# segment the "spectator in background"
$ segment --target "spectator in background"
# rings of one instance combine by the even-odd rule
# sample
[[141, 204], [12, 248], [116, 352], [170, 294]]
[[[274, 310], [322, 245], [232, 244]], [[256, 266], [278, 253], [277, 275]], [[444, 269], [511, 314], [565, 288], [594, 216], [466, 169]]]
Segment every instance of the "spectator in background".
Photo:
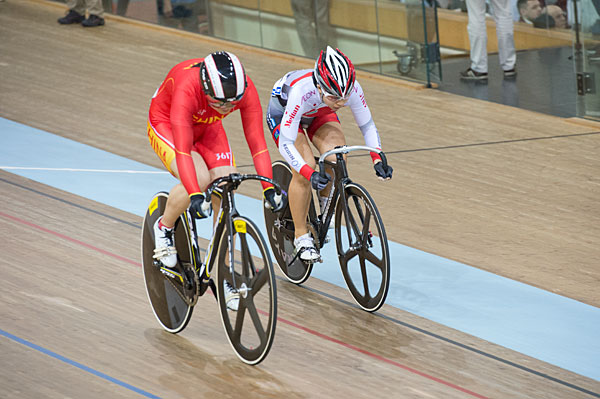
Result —
[[[192, 32], [199, 33], [208, 33], [206, 5], [204, 0], [157, 0], [157, 11], [159, 24]], [[204, 29], [200, 29], [201, 22]]]
[[519, 11], [520, 17], [519, 21], [524, 22], [529, 24], [533, 24], [533, 21], [540, 17], [542, 13], [542, 7], [539, 0], [517, 0], [517, 6]]
[[[460, 73], [461, 79], [472, 80], [486, 80], [488, 76], [487, 40], [486, 19], [486, 0], [467, 0], [468, 23], [467, 27], [470, 43], [470, 52], [471, 66], [466, 70]], [[511, 13], [512, 5], [511, 0], [490, 0], [491, 9], [496, 26], [500, 64], [504, 72], [504, 77], [507, 78], [516, 76], [516, 53], [514, 41], [512, 11]]]
[[[92, 27], [104, 25], [105, 23], [103, 16], [104, 12], [103, 6], [101, 0], [67, 0], [66, 4], [69, 10], [67, 14], [63, 17], [58, 19], [59, 24], [66, 24], [81, 23], [82, 26], [87, 27]], [[85, 18], [86, 10], [89, 14], [88, 18]]]
[[561, 29], [565, 29], [569, 28], [567, 21], [567, 16], [566, 12], [562, 10], [559, 6], [555, 5], [547, 5], [546, 10], [547, 14], [554, 19], [555, 23], [555, 27]]
[[329, 45], [335, 47], [331, 39], [329, 19], [329, 0], [291, 0], [291, 5], [294, 15], [297, 32], [305, 55], [312, 58], [317, 58], [321, 51]]

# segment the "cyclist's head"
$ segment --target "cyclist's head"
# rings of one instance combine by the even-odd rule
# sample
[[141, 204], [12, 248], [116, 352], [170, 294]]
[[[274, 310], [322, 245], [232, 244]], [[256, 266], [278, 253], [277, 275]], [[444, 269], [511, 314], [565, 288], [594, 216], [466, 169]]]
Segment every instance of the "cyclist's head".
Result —
[[353, 88], [355, 80], [355, 71], [352, 62], [338, 49], [334, 49], [327, 45], [327, 49], [322, 51], [317, 59], [313, 73], [316, 81], [324, 92], [329, 95], [341, 98], [345, 98], [349, 96]]
[[200, 69], [200, 79], [204, 92], [209, 96], [222, 102], [240, 101], [245, 91], [247, 84], [245, 71], [240, 61], [234, 54], [225, 51], [221, 51], [210, 54], [205, 57]]

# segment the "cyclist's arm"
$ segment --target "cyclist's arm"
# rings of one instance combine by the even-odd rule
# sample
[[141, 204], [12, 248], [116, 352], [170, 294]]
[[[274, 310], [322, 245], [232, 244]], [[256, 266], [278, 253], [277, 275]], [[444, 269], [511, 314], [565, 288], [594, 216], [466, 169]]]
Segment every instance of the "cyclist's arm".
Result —
[[193, 147], [193, 140], [192, 117], [198, 105], [193, 93], [188, 92], [184, 89], [179, 88], [175, 88], [173, 92], [170, 115], [171, 127], [173, 135], [176, 157], [176, 161], [180, 179], [189, 195], [201, 193], [193, 161], [191, 155], [191, 151]]
[[[259, 97], [255, 87], [251, 80], [248, 77], [248, 87], [245, 92], [243, 101], [240, 105], [240, 110], [243, 128], [246, 140], [250, 149], [257, 174], [270, 178], [272, 178], [272, 170], [271, 161], [264, 135], [263, 119], [263, 115]], [[261, 181], [263, 190], [273, 186], [272, 184]]]
[[293, 92], [288, 94], [288, 99], [285, 111], [282, 118], [280, 127], [279, 144], [279, 151], [289, 165], [309, 181], [315, 170], [309, 166], [295, 147], [295, 143], [298, 133], [301, 118], [305, 111], [303, 106], [307, 102], [302, 102], [301, 97], [297, 94]]
[[[355, 81], [354, 89], [349, 101], [349, 105], [354, 118], [362, 133], [366, 145], [373, 148], [381, 149], [381, 144], [380, 137], [365, 99], [363, 90], [358, 81]], [[382, 159], [380, 157], [377, 153], [372, 152], [370, 154], [374, 163], [375, 162]]]

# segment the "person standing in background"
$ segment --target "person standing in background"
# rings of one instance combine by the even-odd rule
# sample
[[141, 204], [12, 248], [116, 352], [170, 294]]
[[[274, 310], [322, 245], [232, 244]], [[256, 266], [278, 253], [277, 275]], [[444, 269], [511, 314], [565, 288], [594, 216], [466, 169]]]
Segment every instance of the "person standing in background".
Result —
[[329, 0], [291, 0], [291, 5], [295, 19], [295, 23], [299, 38], [305, 55], [312, 58], [316, 58], [320, 53], [324, 49], [329, 45], [335, 47], [331, 40], [329, 17]]
[[[66, 4], [69, 9], [67, 14], [63, 17], [58, 19], [59, 24], [66, 24], [81, 23], [82, 26], [87, 27], [92, 27], [104, 25], [105, 23], [103, 16], [104, 12], [103, 6], [101, 0], [67, 0]], [[90, 15], [85, 19], [86, 10]]]
[[[486, 19], [486, 0], [466, 0], [468, 16], [468, 23], [467, 27], [470, 43], [470, 54], [471, 66], [466, 70], [460, 73], [461, 79], [470, 80], [486, 80], [488, 77], [488, 65]], [[490, 0], [492, 10], [492, 14], [495, 22], [498, 42], [499, 57], [499, 61], [504, 73], [505, 78], [516, 76], [516, 52], [514, 43], [513, 22], [511, 10], [512, 5], [510, 0]]]

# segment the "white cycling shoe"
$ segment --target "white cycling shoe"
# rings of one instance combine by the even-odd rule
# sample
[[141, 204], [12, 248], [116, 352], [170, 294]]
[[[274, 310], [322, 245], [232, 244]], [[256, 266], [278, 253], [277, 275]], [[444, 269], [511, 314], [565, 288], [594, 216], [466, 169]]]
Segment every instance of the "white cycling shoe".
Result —
[[225, 299], [228, 310], [236, 311], [239, 309], [239, 305], [240, 295], [231, 285], [227, 280], [223, 280]]
[[159, 228], [159, 224], [160, 218], [154, 223], [154, 230], [155, 246], [153, 258], [158, 260], [165, 266], [172, 269], [177, 263], [177, 252], [174, 245], [174, 233], [173, 229]]
[[317, 249], [314, 244], [313, 239], [309, 232], [299, 237], [294, 240], [295, 252], [301, 260], [310, 263], [320, 261], [321, 257]]

